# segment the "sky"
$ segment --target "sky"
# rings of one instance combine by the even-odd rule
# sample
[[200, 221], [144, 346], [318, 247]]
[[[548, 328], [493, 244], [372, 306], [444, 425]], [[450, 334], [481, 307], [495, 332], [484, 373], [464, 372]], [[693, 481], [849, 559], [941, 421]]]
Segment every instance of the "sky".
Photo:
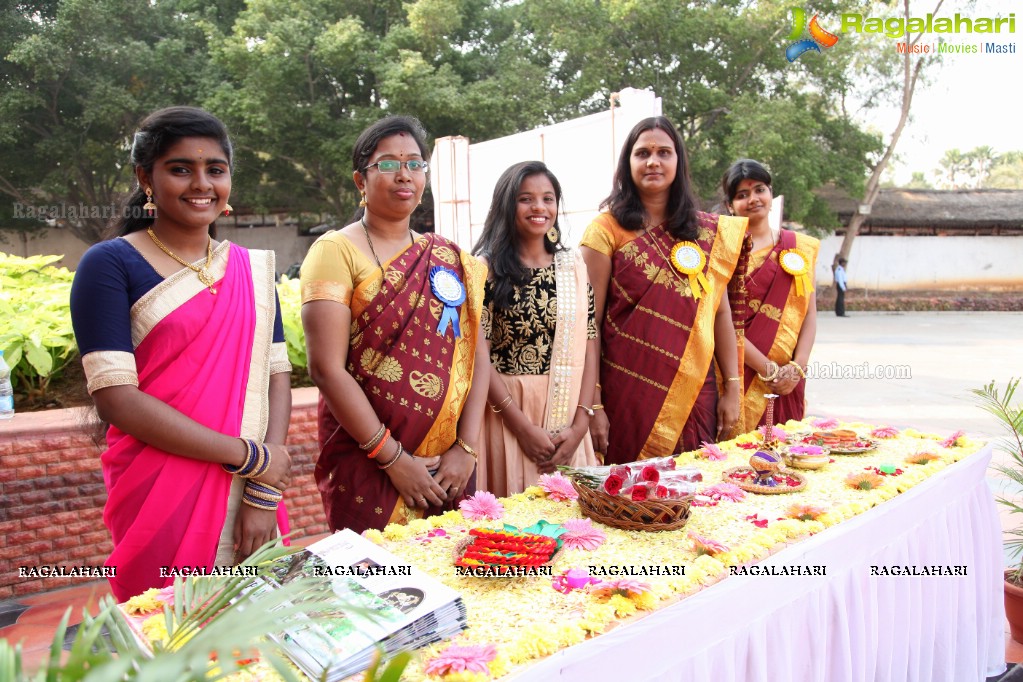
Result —
[[[943, 3], [939, 16], [954, 16], [955, 12], [972, 17], [1016, 15], [1016, 33], [988, 34], [988, 39], [1015, 45], [1016, 54], [985, 54], [941, 55], [939, 63], [933, 65], [929, 83], [918, 89], [914, 97], [911, 119], [896, 148], [899, 161], [894, 165], [896, 182], [908, 182], [914, 171], [924, 172], [927, 179], [934, 183], [933, 171], [946, 150], [956, 148], [964, 152], [982, 145], [989, 145], [998, 153], [1023, 149], [1023, 97], [1017, 88], [1023, 77], [1023, 3], [1018, 0], [981, 0], [971, 3], [961, 1]], [[898, 119], [898, 110], [889, 109], [871, 116], [866, 122], [882, 132], [888, 141]], [[981, 43], [982, 34], [961, 34], [948, 41]], [[914, 2], [913, 16], [917, 16], [917, 8], [933, 7], [933, 3]]]

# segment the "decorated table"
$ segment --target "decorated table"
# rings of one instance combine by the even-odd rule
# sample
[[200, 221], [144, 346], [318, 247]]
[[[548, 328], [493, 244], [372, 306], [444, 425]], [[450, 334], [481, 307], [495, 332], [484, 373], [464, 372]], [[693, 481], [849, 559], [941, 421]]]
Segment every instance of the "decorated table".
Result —
[[[774, 448], [757, 432], [655, 464], [646, 462], [627, 472], [605, 468], [598, 491], [633, 505], [683, 505], [667, 526], [682, 528], [657, 532], [624, 530], [591, 520], [590, 494], [579, 482], [600, 480], [594, 469], [547, 476], [523, 493], [499, 500], [485, 491], [462, 503], [460, 510], [364, 533], [366, 538], [459, 592], [468, 614], [468, 627], [459, 636], [423, 648], [401, 679], [456, 682], [492, 679], [790, 681], [979, 681], [1004, 670], [1001, 536], [992, 495], [984, 478], [992, 450], [956, 432], [948, 437], [863, 424], [809, 419], [786, 424]], [[276, 677], [260, 660], [242, 676], [249, 680]], [[689, 494], [675, 501], [677, 487]]]
[[[580, 510], [560, 475], [510, 498], [470, 506], [467, 510], [366, 534], [370, 538], [461, 592], [469, 613], [469, 629], [458, 638], [426, 648], [402, 679], [479, 680], [508, 675], [510, 679], [775, 680], [980, 680], [1004, 670], [1001, 529], [984, 475], [992, 452], [958, 433], [948, 437], [855, 424], [839, 425], [875, 442], [875, 448], [855, 455], [831, 455], [825, 468], [801, 472], [808, 485], [798, 493], [765, 495], [737, 492], [722, 480], [722, 473], [748, 462], [761, 437], [754, 433], [677, 458], [680, 465], [698, 466], [704, 478], [691, 517], [682, 530], [653, 533], [619, 530], [580, 519]], [[554, 578], [572, 567], [597, 574], [595, 583], [573, 591], [551, 577], [479, 578], [455, 574], [451, 554], [470, 528], [526, 527], [540, 519], [570, 526], [578, 548], [565, 549], [553, 565]], [[785, 425], [792, 434], [814, 428], [813, 420]], [[817, 428], [840, 426], [817, 421]]]

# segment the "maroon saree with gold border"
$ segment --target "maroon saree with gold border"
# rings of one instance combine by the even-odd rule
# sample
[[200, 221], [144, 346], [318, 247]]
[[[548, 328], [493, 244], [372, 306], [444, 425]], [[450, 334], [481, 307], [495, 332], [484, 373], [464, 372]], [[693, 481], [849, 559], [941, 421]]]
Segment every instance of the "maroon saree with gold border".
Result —
[[[673, 267], [669, 258], [676, 240], [658, 226], [621, 247], [612, 257], [601, 342], [602, 351], [601, 366], [602, 397], [610, 423], [609, 444], [604, 463], [622, 463], [650, 457], [664, 456], [699, 447], [700, 440], [713, 439], [716, 431], [716, 383], [713, 376], [714, 318], [737, 262], [746, 226], [746, 219], [699, 213], [698, 245], [708, 257], [703, 272], [710, 285], [710, 291], [695, 299], [688, 278]], [[596, 220], [613, 221], [611, 215], [603, 214]]]
[[[486, 271], [484, 265], [441, 236], [430, 234], [419, 237], [415, 243], [384, 265], [385, 275], [378, 274], [357, 284], [351, 301], [352, 327], [346, 368], [360, 385], [376, 413], [410, 454], [433, 461], [454, 444], [459, 418], [471, 385]], [[337, 422], [321, 398], [319, 408], [319, 440], [322, 449], [314, 473], [331, 529], [350, 528], [358, 532], [415, 516], [417, 511], [407, 509], [390, 480]], [[442, 266], [455, 272], [466, 288], [466, 301], [458, 307], [459, 338], [450, 325], [440, 334], [437, 329], [444, 307], [431, 288], [429, 273], [433, 266]], [[472, 480], [466, 494], [475, 492]]]
[[[781, 267], [778, 256], [785, 250], [797, 248], [806, 255], [810, 262], [810, 273], [814, 270], [819, 246], [818, 240], [786, 230], [781, 230], [778, 242], [766, 256], [763, 263], [749, 274], [746, 283], [748, 302], [745, 330], [746, 343], [753, 345], [771, 360], [783, 366], [791, 361], [809, 305], [809, 294], [799, 295], [792, 276]], [[743, 421], [748, 430], [764, 425], [766, 402], [764, 396], [770, 390], [751, 367], [745, 366], [744, 371], [744, 388]], [[776, 423], [783, 423], [791, 419], [801, 420], [805, 414], [805, 378], [801, 380], [790, 394], [776, 398], [774, 410]]]

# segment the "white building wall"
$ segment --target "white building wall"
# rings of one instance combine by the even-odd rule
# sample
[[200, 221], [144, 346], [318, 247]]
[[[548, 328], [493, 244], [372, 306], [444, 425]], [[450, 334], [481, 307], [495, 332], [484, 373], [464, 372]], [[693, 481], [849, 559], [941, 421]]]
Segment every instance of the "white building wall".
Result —
[[[898, 290], [927, 289], [994, 289], [1023, 290], [1023, 236], [856, 236], [847, 267], [848, 282], [851, 288]], [[832, 262], [842, 243], [842, 237], [832, 236], [822, 240], [816, 273], [818, 283], [833, 285]]]
[[599, 211], [599, 204], [609, 194], [621, 144], [634, 125], [645, 118], [662, 114], [661, 101], [652, 91], [629, 89], [622, 90], [619, 96], [620, 105], [607, 111], [493, 140], [472, 144], [464, 137], [441, 138], [436, 141], [431, 168], [431, 183], [435, 204], [435, 230], [465, 248], [471, 249], [481, 233], [497, 179], [512, 164], [529, 160], [540, 160], [546, 163], [561, 183], [564, 197], [560, 223], [566, 244], [578, 244], [586, 227]]

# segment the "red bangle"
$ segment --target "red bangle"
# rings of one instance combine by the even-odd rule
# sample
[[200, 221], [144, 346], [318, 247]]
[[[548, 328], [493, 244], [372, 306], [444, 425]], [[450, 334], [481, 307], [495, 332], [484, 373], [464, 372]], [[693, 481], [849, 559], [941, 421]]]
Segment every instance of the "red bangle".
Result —
[[368, 455], [369, 458], [372, 459], [376, 457], [381, 451], [384, 445], [387, 441], [391, 434], [390, 430], [386, 429], [384, 434], [380, 441], [377, 445]]

